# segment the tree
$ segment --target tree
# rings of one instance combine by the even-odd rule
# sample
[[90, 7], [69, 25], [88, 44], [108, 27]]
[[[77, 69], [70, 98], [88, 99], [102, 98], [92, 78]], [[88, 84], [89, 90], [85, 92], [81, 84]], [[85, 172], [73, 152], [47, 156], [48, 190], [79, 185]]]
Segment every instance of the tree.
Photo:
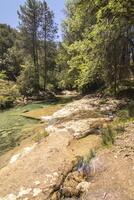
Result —
[[22, 6], [20, 6], [20, 11], [18, 11], [18, 15], [20, 20], [20, 30], [22, 34], [23, 48], [30, 54], [33, 61], [35, 72], [34, 77], [35, 75], [35, 90], [37, 94], [39, 90], [39, 72], [38, 53], [38, 30], [40, 25], [41, 17], [41, 5], [42, 5], [41, 1], [33, 0], [27, 0], [25, 4]]
[[[4, 24], [0, 24], [0, 71], [5, 73], [4, 74], [6, 75], [7, 79], [16, 81], [14, 80], [16, 79], [12, 76], [14, 72], [13, 70], [10, 74], [11, 68], [11, 66], [6, 63], [9, 61], [8, 58], [9, 52], [11, 53], [11, 49], [14, 48], [16, 40], [16, 38], [18, 34], [18, 32], [14, 29], [13, 29], [8, 25]], [[20, 63], [18, 63], [18, 65], [13, 67], [15, 68], [13, 69], [19, 73], [20, 69]], [[10, 53], [10, 63], [11, 61], [13, 65], [15, 65], [13, 58], [12, 60], [13, 56], [11, 59], [11, 55]], [[15, 57], [15, 53], [14, 51], [14, 55]], [[19, 74], [14, 75], [16, 76]]]
[[119, 0], [120, 1], [112, 0], [106, 1], [96, 0], [92, 1], [88, 0], [79, 0], [71, 1], [73, 0], [68, 0], [66, 7], [66, 18], [63, 23], [64, 31], [64, 39], [63, 43], [66, 44], [66, 52], [68, 55], [68, 60], [66, 61], [68, 66], [68, 73], [74, 77], [73, 85], [82, 91], [87, 91], [92, 89], [96, 89], [103, 85], [107, 89], [114, 93], [116, 93], [124, 79], [128, 78], [133, 65], [134, 65], [134, 48], [133, 43], [134, 39], [133, 35], [134, 31], [133, 15], [134, 6], [133, 1]]
[[52, 44], [53, 40], [54, 41], [56, 33], [57, 33], [57, 27], [55, 23], [54, 22], [54, 14], [49, 8], [46, 2], [47, 1], [43, 1], [42, 6], [42, 10], [41, 25], [40, 38], [42, 42], [43, 40], [43, 43], [41, 43], [43, 48], [44, 54], [43, 58], [44, 62], [43, 61], [44, 69], [43, 77], [44, 79], [44, 90], [46, 90], [47, 82], [48, 63], [49, 65], [48, 61], [47, 63], [48, 55], [49, 47], [51, 50]]

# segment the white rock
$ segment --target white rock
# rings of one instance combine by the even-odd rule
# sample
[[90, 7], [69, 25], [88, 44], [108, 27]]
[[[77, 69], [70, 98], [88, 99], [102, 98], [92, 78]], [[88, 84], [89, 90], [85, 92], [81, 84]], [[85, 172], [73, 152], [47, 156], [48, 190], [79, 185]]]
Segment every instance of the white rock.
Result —
[[34, 183], [35, 185], [39, 185], [40, 183], [40, 181], [35, 181]]
[[54, 177], [50, 174], [46, 174], [46, 177], [49, 179]]
[[18, 159], [23, 157], [29, 153], [34, 149], [37, 144], [36, 142], [35, 144], [34, 144], [30, 147], [25, 147], [22, 152], [21, 152], [17, 154], [12, 156], [9, 162], [11, 164], [12, 164], [18, 160]]
[[34, 149], [36, 144], [35, 144], [30, 147], [28, 147], [24, 148], [23, 153], [24, 155], [29, 153]]
[[40, 188], [34, 188], [33, 191], [33, 197], [35, 197], [39, 195], [42, 191]]
[[52, 119], [52, 116], [43, 116], [42, 115], [41, 120], [46, 121], [48, 121]]
[[5, 200], [16, 200], [17, 198], [17, 196], [13, 194], [8, 194], [7, 196], [2, 199]]
[[21, 153], [19, 153], [15, 155], [11, 157], [11, 158], [9, 162], [11, 164], [15, 162], [17, 161], [15, 160], [19, 160], [18, 159], [21, 155]]
[[20, 190], [20, 191], [17, 197], [18, 197], [18, 198], [28, 194], [33, 190], [30, 188], [24, 189], [23, 186]]
[[54, 176], [58, 176], [58, 173], [56, 172], [53, 173]]

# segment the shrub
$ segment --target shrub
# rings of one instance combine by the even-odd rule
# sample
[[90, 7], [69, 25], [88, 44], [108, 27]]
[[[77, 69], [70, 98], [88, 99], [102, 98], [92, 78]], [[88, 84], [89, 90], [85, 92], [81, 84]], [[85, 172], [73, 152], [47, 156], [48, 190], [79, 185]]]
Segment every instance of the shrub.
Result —
[[29, 96], [33, 96], [36, 92], [35, 91], [36, 86], [35, 88], [36, 83], [34, 74], [34, 67], [32, 63], [28, 62], [23, 66], [23, 69], [20, 76], [19, 76], [17, 80], [19, 91], [21, 94], [27, 97]]
[[117, 114], [117, 115], [121, 122], [122, 121], [126, 121], [129, 117], [129, 112], [126, 108], [126, 110], [120, 110]]
[[106, 128], [102, 129], [101, 135], [102, 137], [102, 144], [106, 146], [108, 146], [114, 144], [115, 140], [115, 134], [114, 129], [113, 129], [109, 126]]
[[12, 82], [7, 81], [3, 80], [0, 80], [0, 109], [8, 108], [12, 106], [13, 106], [13, 104], [15, 100], [19, 95], [18, 89], [16, 85]]

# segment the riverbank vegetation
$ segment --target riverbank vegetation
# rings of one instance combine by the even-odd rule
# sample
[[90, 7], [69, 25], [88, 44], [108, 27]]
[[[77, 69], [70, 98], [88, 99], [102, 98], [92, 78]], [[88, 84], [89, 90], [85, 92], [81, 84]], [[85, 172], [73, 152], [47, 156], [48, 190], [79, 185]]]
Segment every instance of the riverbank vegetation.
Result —
[[[57, 26], [55, 22], [53, 11], [49, 7], [46, 1], [34, 0], [26, 0], [24, 5], [20, 5], [18, 12], [19, 24], [19, 30], [13, 28], [6, 24], [0, 24], [0, 76], [1, 84], [5, 83], [5, 92], [3, 92], [3, 85], [0, 89], [0, 108], [9, 107], [19, 95], [27, 98], [35, 96], [38, 98], [42, 96], [42, 99], [50, 97], [50, 93], [60, 91], [66, 89], [70, 90], [75, 89], [83, 93], [90, 93], [95, 91], [99, 91], [104, 94], [113, 95], [119, 94], [122, 95], [127, 94], [127, 90], [133, 97], [134, 79], [134, 44], [133, 40], [134, 28], [133, 19], [134, 15], [133, 10], [134, 9], [133, 2], [124, 0], [118, 1], [113, 0], [105, 1], [93, 0], [95, 1], [84, 0], [66, 1], [65, 6], [65, 18], [62, 23], [63, 35], [62, 41], [58, 42], [57, 35]], [[10, 97], [10, 94], [15, 87], [18, 91], [15, 96]], [[14, 85], [10, 91], [6, 89], [7, 85]], [[5, 93], [9, 92], [9, 96]]]

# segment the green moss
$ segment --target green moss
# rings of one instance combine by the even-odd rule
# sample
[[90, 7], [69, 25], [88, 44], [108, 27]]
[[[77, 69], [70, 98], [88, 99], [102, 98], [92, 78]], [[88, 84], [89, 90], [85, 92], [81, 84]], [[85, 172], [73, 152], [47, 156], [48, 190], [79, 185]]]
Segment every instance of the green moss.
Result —
[[44, 130], [40, 130], [40, 132], [39, 132], [35, 135], [34, 135], [33, 139], [34, 141], [39, 143], [42, 139], [46, 138], [49, 134]]

